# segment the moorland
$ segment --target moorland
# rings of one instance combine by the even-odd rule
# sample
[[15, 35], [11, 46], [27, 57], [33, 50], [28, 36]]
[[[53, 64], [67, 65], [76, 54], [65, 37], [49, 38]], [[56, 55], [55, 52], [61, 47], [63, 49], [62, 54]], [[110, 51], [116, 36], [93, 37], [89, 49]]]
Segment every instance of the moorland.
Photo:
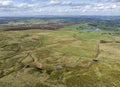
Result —
[[1, 17], [0, 20], [0, 87], [119, 87], [120, 85], [120, 27], [120, 17], [106, 17], [100, 16], [96, 17], [90, 16], [86, 16], [84, 17], [26, 17]]

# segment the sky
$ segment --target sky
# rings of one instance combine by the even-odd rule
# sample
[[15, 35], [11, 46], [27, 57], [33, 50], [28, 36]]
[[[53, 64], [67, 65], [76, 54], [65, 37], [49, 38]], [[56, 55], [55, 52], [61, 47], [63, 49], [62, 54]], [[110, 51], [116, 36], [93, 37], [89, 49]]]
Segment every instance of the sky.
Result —
[[120, 0], [0, 0], [0, 16], [31, 16], [48, 15], [104, 15], [117, 16], [115, 15], [119, 16], [120, 14]]

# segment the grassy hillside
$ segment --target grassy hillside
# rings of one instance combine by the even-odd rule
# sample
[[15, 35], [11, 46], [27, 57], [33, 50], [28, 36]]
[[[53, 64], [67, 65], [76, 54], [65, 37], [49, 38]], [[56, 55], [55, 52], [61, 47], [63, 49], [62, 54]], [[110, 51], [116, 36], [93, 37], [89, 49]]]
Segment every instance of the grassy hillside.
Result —
[[[120, 35], [115, 32], [95, 31], [89, 31], [79, 30], [75, 29], [80, 26], [84, 26], [84, 28], [86, 28], [85, 24], [78, 24], [70, 26], [57, 30], [37, 30], [15, 31], [1, 31], [0, 34], [0, 87], [119, 87], [120, 85], [120, 51]], [[88, 24], [87, 27], [89, 27]]]

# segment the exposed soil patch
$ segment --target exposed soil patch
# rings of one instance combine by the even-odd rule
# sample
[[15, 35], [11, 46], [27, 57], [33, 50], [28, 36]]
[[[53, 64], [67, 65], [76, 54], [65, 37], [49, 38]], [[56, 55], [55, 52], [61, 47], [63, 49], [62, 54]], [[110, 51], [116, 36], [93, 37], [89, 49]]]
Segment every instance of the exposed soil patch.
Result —
[[16, 31], [25, 30], [38, 29], [42, 29], [51, 30], [55, 30], [61, 28], [63, 28], [65, 26], [71, 25], [74, 23], [63, 23], [65, 24], [61, 23], [50, 23], [46, 24], [26, 24], [12, 25], [3, 25], [2, 28], [6, 31]]

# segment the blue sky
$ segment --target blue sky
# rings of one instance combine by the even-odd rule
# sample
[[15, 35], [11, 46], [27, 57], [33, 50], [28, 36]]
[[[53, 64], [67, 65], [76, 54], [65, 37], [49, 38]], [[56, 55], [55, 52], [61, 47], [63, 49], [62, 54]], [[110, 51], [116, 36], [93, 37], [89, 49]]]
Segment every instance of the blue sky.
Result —
[[120, 15], [120, 0], [0, 0], [0, 16], [25, 16], [30, 15], [28, 16], [41, 15]]

